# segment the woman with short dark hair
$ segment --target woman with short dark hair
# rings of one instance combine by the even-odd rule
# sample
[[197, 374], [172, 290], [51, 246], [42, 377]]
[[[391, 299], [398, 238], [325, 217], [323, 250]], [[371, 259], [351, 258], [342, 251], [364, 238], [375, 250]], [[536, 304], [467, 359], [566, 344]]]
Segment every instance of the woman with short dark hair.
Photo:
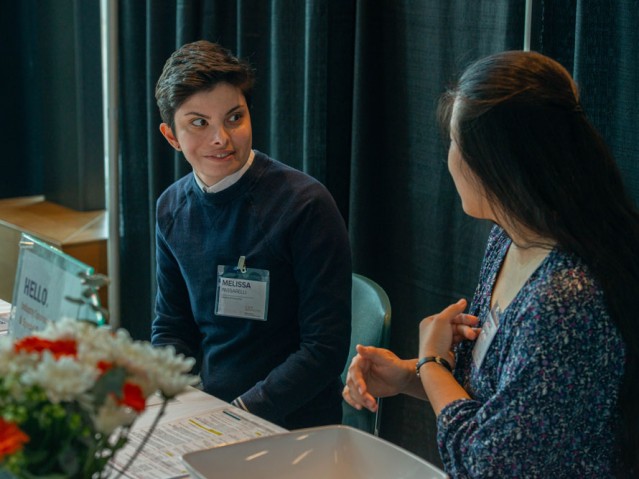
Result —
[[330, 193], [319, 181], [272, 158], [253, 148], [250, 96], [254, 81], [253, 68], [218, 44], [202, 40], [181, 46], [166, 62], [156, 87], [156, 98], [163, 122], [159, 125], [162, 135], [174, 149], [181, 152], [194, 171], [172, 183], [157, 200], [156, 229], [157, 296], [152, 331], [152, 345], [175, 347], [177, 352], [199, 360], [202, 390], [288, 429], [340, 423], [342, 415], [341, 376], [348, 354], [351, 326], [351, 253], [346, 225]]

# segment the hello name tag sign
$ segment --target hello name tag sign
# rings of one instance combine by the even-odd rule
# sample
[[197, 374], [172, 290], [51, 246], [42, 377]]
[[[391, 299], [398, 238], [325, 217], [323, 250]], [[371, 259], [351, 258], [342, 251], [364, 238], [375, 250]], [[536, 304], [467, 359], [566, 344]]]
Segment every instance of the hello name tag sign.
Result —
[[43, 329], [49, 321], [56, 321], [64, 317], [78, 317], [78, 305], [66, 300], [67, 296], [75, 298], [81, 297], [83, 288], [83, 280], [80, 274], [93, 275], [93, 268], [64, 253], [60, 250], [26, 234], [22, 233], [8, 330], [10, 336], [17, 339], [28, 335], [35, 331]]

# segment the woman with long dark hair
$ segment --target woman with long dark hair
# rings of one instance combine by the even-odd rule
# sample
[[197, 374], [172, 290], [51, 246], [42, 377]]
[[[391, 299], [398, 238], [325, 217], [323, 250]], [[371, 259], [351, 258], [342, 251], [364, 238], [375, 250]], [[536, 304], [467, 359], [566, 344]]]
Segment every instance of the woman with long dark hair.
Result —
[[450, 477], [638, 477], [639, 471], [639, 330], [636, 319], [636, 298], [639, 293], [639, 213], [626, 191], [612, 155], [583, 112], [574, 80], [560, 64], [538, 53], [514, 51], [491, 55], [472, 64], [462, 75], [456, 87], [445, 94], [440, 101], [439, 117], [450, 137], [448, 165], [466, 214], [496, 223], [490, 235], [477, 289], [467, 315], [465, 299], [420, 322], [419, 359], [402, 360], [388, 350], [360, 346], [350, 368], [343, 396], [352, 406], [376, 410], [375, 398], [403, 393], [429, 400], [437, 416], [439, 453]]

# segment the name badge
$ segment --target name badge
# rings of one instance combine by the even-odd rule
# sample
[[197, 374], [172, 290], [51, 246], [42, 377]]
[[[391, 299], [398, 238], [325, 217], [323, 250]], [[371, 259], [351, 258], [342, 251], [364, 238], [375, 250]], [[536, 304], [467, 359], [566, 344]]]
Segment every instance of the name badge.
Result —
[[496, 304], [490, 311], [487, 318], [482, 327], [482, 329], [475, 343], [472, 354], [474, 364], [477, 369], [480, 369], [488, 349], [494, 338], [499, 327], [501, 312], [498, 304]]
[[242, 255], [237, 265], [217, 265], [217, 286], [215, 311], [217, 315], [267, 321], [270, 274], [268, 270], [249, 268], [245, 267], [245, 259]]

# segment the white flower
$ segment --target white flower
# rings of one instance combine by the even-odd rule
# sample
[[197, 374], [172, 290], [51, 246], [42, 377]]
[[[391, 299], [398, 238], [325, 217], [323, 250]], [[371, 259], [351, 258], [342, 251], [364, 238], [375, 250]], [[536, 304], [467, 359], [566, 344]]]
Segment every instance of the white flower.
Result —
[[153, 354], [155, 358], [156, 367], [154, 370], [158, 387], [166, 397], [171, 398], [184, 390], [187, 386], [196, 384], [200, 379], [196, 376], [187, 374], [193, 367], [195, 363], [195, 359], [186, 357], [182, 355], [176, 355], [173, 346], [167, 347], [158, 347], [154, 348]]
[[71, 401], [90, 389], [94, 384], [99, 372], [96, 368], [76, 361], [71, 356], [64, 356], [56, 360], [48, 351], [42, 354], [41, 361], [33, 368], [22, 373], [22, 380], [26, 386], [37, 385], [44, 389], [49, 400], [53, 403], [57, 403], [61, 401]]
[[[39, 352], [15, 352], [11, 341], [0, 340], [0, 378], [7, 387], [11, 386], [16, 396], [21, 395], [24, 388], [37, 385], [42, 388], [51, 402], [70, 401], [78, 400], [86, 409], [91, 409], [91, 395], [96, 382], [105, 369], [117, 367], [125, 371], [126, 381], [139, 385], [145, 398], [159, 390], [167, 399], [176, 396], [188, 386], [198, 382], [198, 378], [188, 374], [196, 360], [176, 354], [173, 347], [153, 347], [149, 342], [132, 340], [128, 332], [122, 329], [113, 331], [107, 327], [97, 327], [93, 324], [68, 318], [50, 323], [43, 331], [35, 332], [35, 336], [53, 341], [65, 339], [75, 341], [78, 355], [65, 355], [55, 358], [49, 351]], [[136, 413], [121, 407], [109, 396], [97, 414], [96, 421], [108, 429], [114, 425], [121, 425], [124, 417], [130, 424]], [[116, 415], [111, 419], [106, 418], [110, 414]]]
[[57, 321], [48, 323], [44, 330], [34, 332], [33, 335], [43, 338], [54, 340], [64, 338], [83, 338], [90, 334], [95, 327], [91, 324], [84, 321], [80, 321], [65, 317]]
[[166, 398], [172, 398], [182, 392], [188, 386], [194, 385], [199, 382], [199, 378], [195, 376], [174, 376], [163, 378], [160, 382], [158, 388]]
[[0, 375], [5, 375], [11, 360], [14, 354], [13, 351], [13, 345], [11, 341], [7, 341], [7, 336], [0, 338]]
[[[55, 455], [70, 444], [69, 438], [80, 430], [90, 432], [74, 445], [72, 453], [89, 466], [92, 457], [108, 457], [125, 444], [131, 427], [144, 408], [144, 400], [158, 391], [166, 398], [175, 396], [188, 385], [196, 382], [198, 378], [188, 375], [195, 361], [177, 355], [173, 348], [153, 348], [149, 342], [134, 341], [126, 331], [121, 329], [116, 331], [79, 320], [64, 318], [58, 321], [49, 323], [44, 330], [32, 333], [31, 337], [15, 340], [10, 337], [0, 337], [0, 407], [12, 407], [14, 423], [32, 438], [44, 434], [57, 438], [33, 452], [33, 457]], [[68, 421], [71, 428], [60, 426]], [[97, 469], [89, 471], [96, 478]]]
[[132, 409], [119, 406], [113, 398], [114, 397], [109, 396], [93, 418], [93, 420], [96, 431], [106, 435], [112, 434], [118, 427], [131, 425], [135, 421], [137, 414]]

